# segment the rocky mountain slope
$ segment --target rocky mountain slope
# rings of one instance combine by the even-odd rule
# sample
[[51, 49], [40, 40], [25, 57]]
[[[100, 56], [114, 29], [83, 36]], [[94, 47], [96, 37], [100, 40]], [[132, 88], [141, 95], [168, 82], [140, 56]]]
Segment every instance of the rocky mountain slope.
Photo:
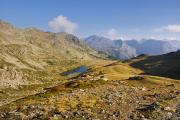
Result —
[[46, 32], [33, 28], [23, 29], [17, 28], [10, 24], [0, 19], [0, 91], [6, 91], [0, 94], [0, 105], [7, 102], [12, 101], [15, 99], [23, 97], [27, 95], [34, 94], [41, 91], [44, 86], [48, 86], [54, 84], [59, 81], [62, 76], [59, 75], [59, 73], [76, 66], [83, 64], [87, 61], [94, 60], [100, 57], [95, 51], [91, 49], [82, 41], [73, 35], [65, 33], [56, 33]]
[[22, 29], [16, 28], [8, 23], [5, 22], [1, 20], [0, 23], [0, 65], [1, 69], [8, 68], [6, 67], [13, 66], [19, 69], [36, 70], [45, 70], [47, 66], [53, 65], [56, 64], [60, 64], [67, 61], [66, 60], [72, 61], [85, 60], [86, 60], [95, 58], [97, 54], [76, 37], [70, 34], [64, 33], [56, 33], [44, 32], [40, 30], [34, 28]]
[[94, 35], [95, 36], [91, 36], [85, 39], [85, 41], [89, 46], [97, 51], [101, 51], [106, 53], [110, 56], [121, 59], [128, 59], [136, 56], [136, 52], [135, 49], [129, 46], [124, 42], [121, 40], [115, 40], [113, 41], [107, 38]]
[[[21, 29], [16, 28], [8, 23], [4, 22], [1, 19], [0, 23], [0, 27], [1, 27], [0, 31], [0, 35], [1, 39], [0, 38], [1, 52], [4, 53], [3, 57], [6, 58], [5, 56], [13, 57], [13, 56], [13, 54], [17, 56], [14, 56], [15, 57], [20, 57], [18, 56], [25, 57], [29, 57], [36, 59], [37, 55], [39, 59], [38, 63], [42, 63], [39, 60], [45, 56], [51, 55], [49, 57], [53, 55], [55, 57], [61, 57], [61, 60], [72, 59], [76, 59], [74, 58], [81, 59], [85, 59], [83, 60], [90, 58], [90, 54], [94, 52], [90, 49], [80, 40], [76, 37], [70, 34], [64, 33], [54, 33], [46, 32], [39, 30], [35, 28]], [[32, 66], [41, 68], [44, 66], [42, 65], [35, 65], [32, 61]], [[25, 67], [31, 67], [29, 66], [25, 65], [27, 66]], [[6, 54], [9, 53], [9, 55]], [[34, 63], [36, 63], [35, 60]], [[26, 62], [29, 60], [25, 61]]]

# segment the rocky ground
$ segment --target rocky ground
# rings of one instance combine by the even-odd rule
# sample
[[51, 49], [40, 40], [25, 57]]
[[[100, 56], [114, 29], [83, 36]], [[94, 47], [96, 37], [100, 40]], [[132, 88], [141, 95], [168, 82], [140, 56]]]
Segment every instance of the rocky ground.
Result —
[[47, 119], [58, 120], [65, 119], [69, 120], [73, 119], [82, 120], [126, 120], [130, 119], [135, 120], [180, 120], [180, 86], [179, 81], [172, 83], [168, 81], [163, 84], [157, 84], [153, 83], [145, 84], [140, 81], [145, 81], [148, 76], [137, 77], [137, 76], [124, 80], [109, 80], [103, 72], [98, 73], [89, 74], [87, 73], [69, 80], [69, 82], [50, 88], [46, 88], [46, 93], [28, 97], [29, 98], [22, 99], [10, 104], [5, 107], [1, 107], [0, 118], [3, 119], [21, 119], [28, 120]]

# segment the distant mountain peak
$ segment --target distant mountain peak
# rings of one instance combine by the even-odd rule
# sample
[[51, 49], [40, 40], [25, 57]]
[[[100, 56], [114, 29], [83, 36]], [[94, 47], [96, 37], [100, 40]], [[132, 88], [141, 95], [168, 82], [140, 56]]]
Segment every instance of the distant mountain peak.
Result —
[[120, 40], [112, 40], [105, 37], [97, 36], [98, 35], [93, 35], [85, 39], [85, 41], [89, 46], [97, 51], [101, 51], [106, 53], [110, 56], [111, 56], [121, 59], [128, 59], [136, 56], [136, 52], [135, 49], [134, 49], [126, 44], [126, 43], [119, 39]]
[[112, 40], [103, 36], [97, 35], [92, 35], [86, 38], [87, 39], [91, 39], [89, 38], [97, 39], [101, 39]]

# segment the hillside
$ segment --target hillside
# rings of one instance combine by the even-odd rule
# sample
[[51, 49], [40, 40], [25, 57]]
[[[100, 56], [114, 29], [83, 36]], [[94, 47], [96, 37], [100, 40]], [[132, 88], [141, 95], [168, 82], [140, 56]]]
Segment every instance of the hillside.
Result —
[[76, 37], [70, 34], [64, 33], [56, 33], [46, 32], [39, 30], [35, 28], [21, 29], [16, 28], [8, 23], [4, 22], [1, 19], [0, 24], [0, 28], [1, 26], [0, 33], [1, 37], [0, 42], [2, 47], [11, 48], [11, 45], [14, 49], [18, 48], [17, 52], [19, 48], [19, 55], [23, 50], [25, 51], [21, 54], [24, 55], [29, 54], [28, 51], [32, 51], [34, 52], [30, 54], [36, 54], [40, 53], [43, 55], [38, 57], [48, 56], [47, 54], [56, 56], [57, 57], [61, 57], [61, 59], [74, 59], [72, 58], [82, 59], [86, 60], [86, 59], [90, 58], [90, 52], [92, 55], [94, 51], [93, 51], [80, 40]]
[[180, 61], [179, 63], [180, 57], [180, 51], [176, 51], [178, 52], [172, 52], [167, 54], [152, 56], [144, 55], [146, 56], [140, 56], [133, 59], [128, 62], [131, 66], [142, 70], [143, 72], [144, 70], [144, 74], [151, 75], [153, 75], [167, 77], [175, 79], [180, 79]]
[[2, 106], [0, 106], [0, 116], [4, 119], [34, 119], [71, 120], [84, 120], [88, 119], [92, 120], [94, 119], [109, 120], [118, 119], [116, 120], [153, 119], [177, 119], [179, 115], [180, 106], [179, 102], [180, 94], [179, 95], [180, 82], [176, 80], [162, 77], [154, 76], [142, 76], [140, 75], [143, 71], [132, 67], [128, 64], [117, 61], [95, 61], [95, 63], [86, 73], [73, 77], [69, 78], [66, 82], [57, 84], [53, 86], [45, 88], [45, 92], [29, 96], [23, 98]]
[[23, 29], [17, 28], [10, 24], [4, 21], [0, 20], [0, 91], [5, 91], [6, 94], [0, 93], [1, 98], [0, 103], [5, 103], [13, 100], [27, 95], [34, 94], [41, 91], [44, 86], [49, 86], [58, 82], [64, 81], [60, 79], [63, 77], [59, 75], [59, 73], [71, 68], [78, 66], [92, 60], [99, 59], [97, 58], [102, 56], [100, 56], [86, 45], [79, 39], [73, 35], [65, 33], [56, 33], [46, 32], [33, 28]]
[[59, 61], [64, 62], [67, 60], [77, 61], [80, 60], [87, 60], [95, 58], [97, 54], [82, 42], [81, 40], [74, 36], [70, 34], [64, 33], [56, 33], [46, 32], [39, 30], [35, 28], [22, 29], [16, 28], [8, 23], [5, 22], [1, 20], [0, 23], [0, 51], [0, 55], [1, 63], [8, 63], [5, 65], [9, 65], [14, 66], [21, 69], [37, 70], [42, 70], [49, 65], [54, 64], [58, 64]]

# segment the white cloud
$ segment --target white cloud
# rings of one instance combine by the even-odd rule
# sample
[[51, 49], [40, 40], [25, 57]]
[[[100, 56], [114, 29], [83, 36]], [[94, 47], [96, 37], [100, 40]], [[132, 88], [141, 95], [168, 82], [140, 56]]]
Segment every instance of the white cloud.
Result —
[[113, 28], [110, 29], [102, 34], [103, 36], [113, 40], [116, 39], [120, 39], [121, 37], [119, 35], [117, 30]]
[[178, 25], [172, 25], [162, 26], [164, 27], [154, 29], [155, 32], [170, 32], [175, 33], [180, 32], [180, 24], [176, 24]]
[[149, 36], [142, 38], [144, 39], [148, 39], [161, 40], [176, 40], [176, 38], [171, 36], [172, 37], [169, 36], [157, 35], [155, 36]]
[[62, 15], [60, 15], [54, 18], [49, 23], [49, 27], [56, 31], [57, 32], [61, 32], [74, 33], [77, 28], [78, 28], [78, 24], [75, 23], [69, 20], [68, 19], [68, 18]]
[[[164, 32], [166, 33], [157, 34], [159, 33], [154, 33], [144, 34], [139, 31], [143, 31], [142, 30], [135, 28], [136, 29], [132, 29], [130, 30], [134, 32], [138, 34], [127, 34], [129, 33], [123, 34], [124, 33], [120, 34], [119, 33], [115, 28], [112, 28], [102, 33], [99, 34], [101, 35], [112, 40], [116, 40], [118, 39], [125, 40], [138, 39], [136, 40], [147, 39], [163, 40], [178, 40], [180, 38], [179, 34], [174, 34], [170, 33], [170, 31], [168, 33]], [[171, 29], [171, 32], [176, 32], [174, 31], [176, 30], [172, 31]], [[176, 31], [177, 33], [177, 28]]]

